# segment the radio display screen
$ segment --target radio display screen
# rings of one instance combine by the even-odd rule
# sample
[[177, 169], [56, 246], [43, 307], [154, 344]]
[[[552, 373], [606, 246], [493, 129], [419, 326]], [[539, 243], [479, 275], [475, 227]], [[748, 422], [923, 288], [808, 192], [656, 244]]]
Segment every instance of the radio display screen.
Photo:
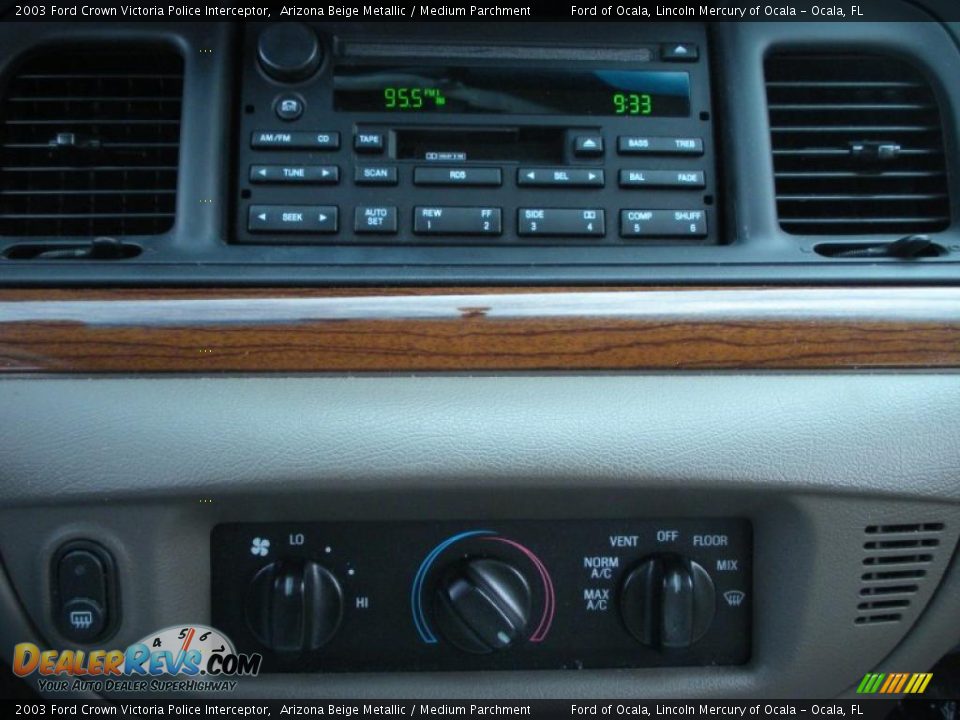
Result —
[[569, 70], [543, 70], [516, 68], [448, 66], [444, 67], [402, 67], [340, 66], [334, 72], [334, 110], [351, 112], [383, 112], [401, 114], [480, 114], [685, 117], [690, 115], [690, 80], [687, 72], [611, 69]]

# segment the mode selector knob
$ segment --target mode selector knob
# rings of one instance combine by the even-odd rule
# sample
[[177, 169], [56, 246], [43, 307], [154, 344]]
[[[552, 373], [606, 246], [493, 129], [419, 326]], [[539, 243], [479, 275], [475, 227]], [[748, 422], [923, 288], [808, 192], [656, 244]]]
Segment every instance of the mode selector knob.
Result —
[[265, 645], [278, 652], [294, 653], [318, 649], [330, 640], [339, 626], [343, 610], [342, 591], [335, 576], [316, 562], [299, 558], [286, 558], [267, 565], [258, 572], [251, 583], [246, 605], [247, 621], [255, 636]]
[[528, 582], [521, 572], [511, 564], [500, 560], [483, 558], [469, 558], [448, 568], [441, 577], [437, 588], [434, 609], [437, 626], [447, 640], [463, 651], [477, 654], [490, 653], [508, 648], [524, 638], [531, 613], [532, 598]]
[[627, 630], [640, 642], [656, 648], [682, 648], [690, 646], [705, 634], [714, 618], [716, 603], [714, 585], [707, 571], [698, 563], [676, 554], [662, 554], [649, 557], [627, 575], [620, 592], [620, 611]]
[[313, 29], [300, 23], [279, 23], [267, 26], [261, 33], [258, 39], [257, 51], [259, 64], [267, 74], [278, 81], [291, 83], [308, 79], [317, 71], [323, 58], [323, 47]]

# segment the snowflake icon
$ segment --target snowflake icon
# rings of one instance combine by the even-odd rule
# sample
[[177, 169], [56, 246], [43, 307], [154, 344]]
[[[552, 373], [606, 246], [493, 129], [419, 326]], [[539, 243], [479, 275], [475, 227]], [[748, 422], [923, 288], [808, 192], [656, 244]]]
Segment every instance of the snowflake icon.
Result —
[[250, 549], [251, 554], [257, 556], [265, 556], [269, 554], [270, 543], [269, 539], [257, 537], [252, 540], [252, 545]]

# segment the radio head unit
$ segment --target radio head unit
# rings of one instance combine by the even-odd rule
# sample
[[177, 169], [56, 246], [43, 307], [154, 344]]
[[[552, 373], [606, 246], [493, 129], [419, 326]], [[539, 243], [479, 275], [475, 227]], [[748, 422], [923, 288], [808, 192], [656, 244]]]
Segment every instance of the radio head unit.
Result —
[[[234, 238], [240, 243], [268, 245], [305, 244], [345, 247], [495, 247], [501, 255], [517, 248], [588, 246], [626, 262], [646, 244], [714, 244], [718, 238], [715, 161], [706, 37], [702, 25], [599, 26], [603, 46], [590, 44], [566, 27], [550, 38], [521, 37], [519, 29], [455, 23], [417, 27], [402, 44], [392, 40], [397, 26], [329, 23], [283, 28], [283, 43], [278, 46], [276, 24], [246, 25]], [[543, 253], [533, 261], [551, 262]]]

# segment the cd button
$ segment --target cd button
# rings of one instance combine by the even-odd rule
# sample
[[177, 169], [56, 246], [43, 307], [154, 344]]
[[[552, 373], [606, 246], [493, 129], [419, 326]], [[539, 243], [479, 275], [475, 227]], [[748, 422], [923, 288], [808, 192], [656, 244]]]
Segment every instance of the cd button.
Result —
[[337, 150], [340, 146], [340, 136], [338, 132], [271, 131], [260, 130], [252, 132], [251, 139], [251, 147], [255, 149], [292, 149], [315, 150]]

